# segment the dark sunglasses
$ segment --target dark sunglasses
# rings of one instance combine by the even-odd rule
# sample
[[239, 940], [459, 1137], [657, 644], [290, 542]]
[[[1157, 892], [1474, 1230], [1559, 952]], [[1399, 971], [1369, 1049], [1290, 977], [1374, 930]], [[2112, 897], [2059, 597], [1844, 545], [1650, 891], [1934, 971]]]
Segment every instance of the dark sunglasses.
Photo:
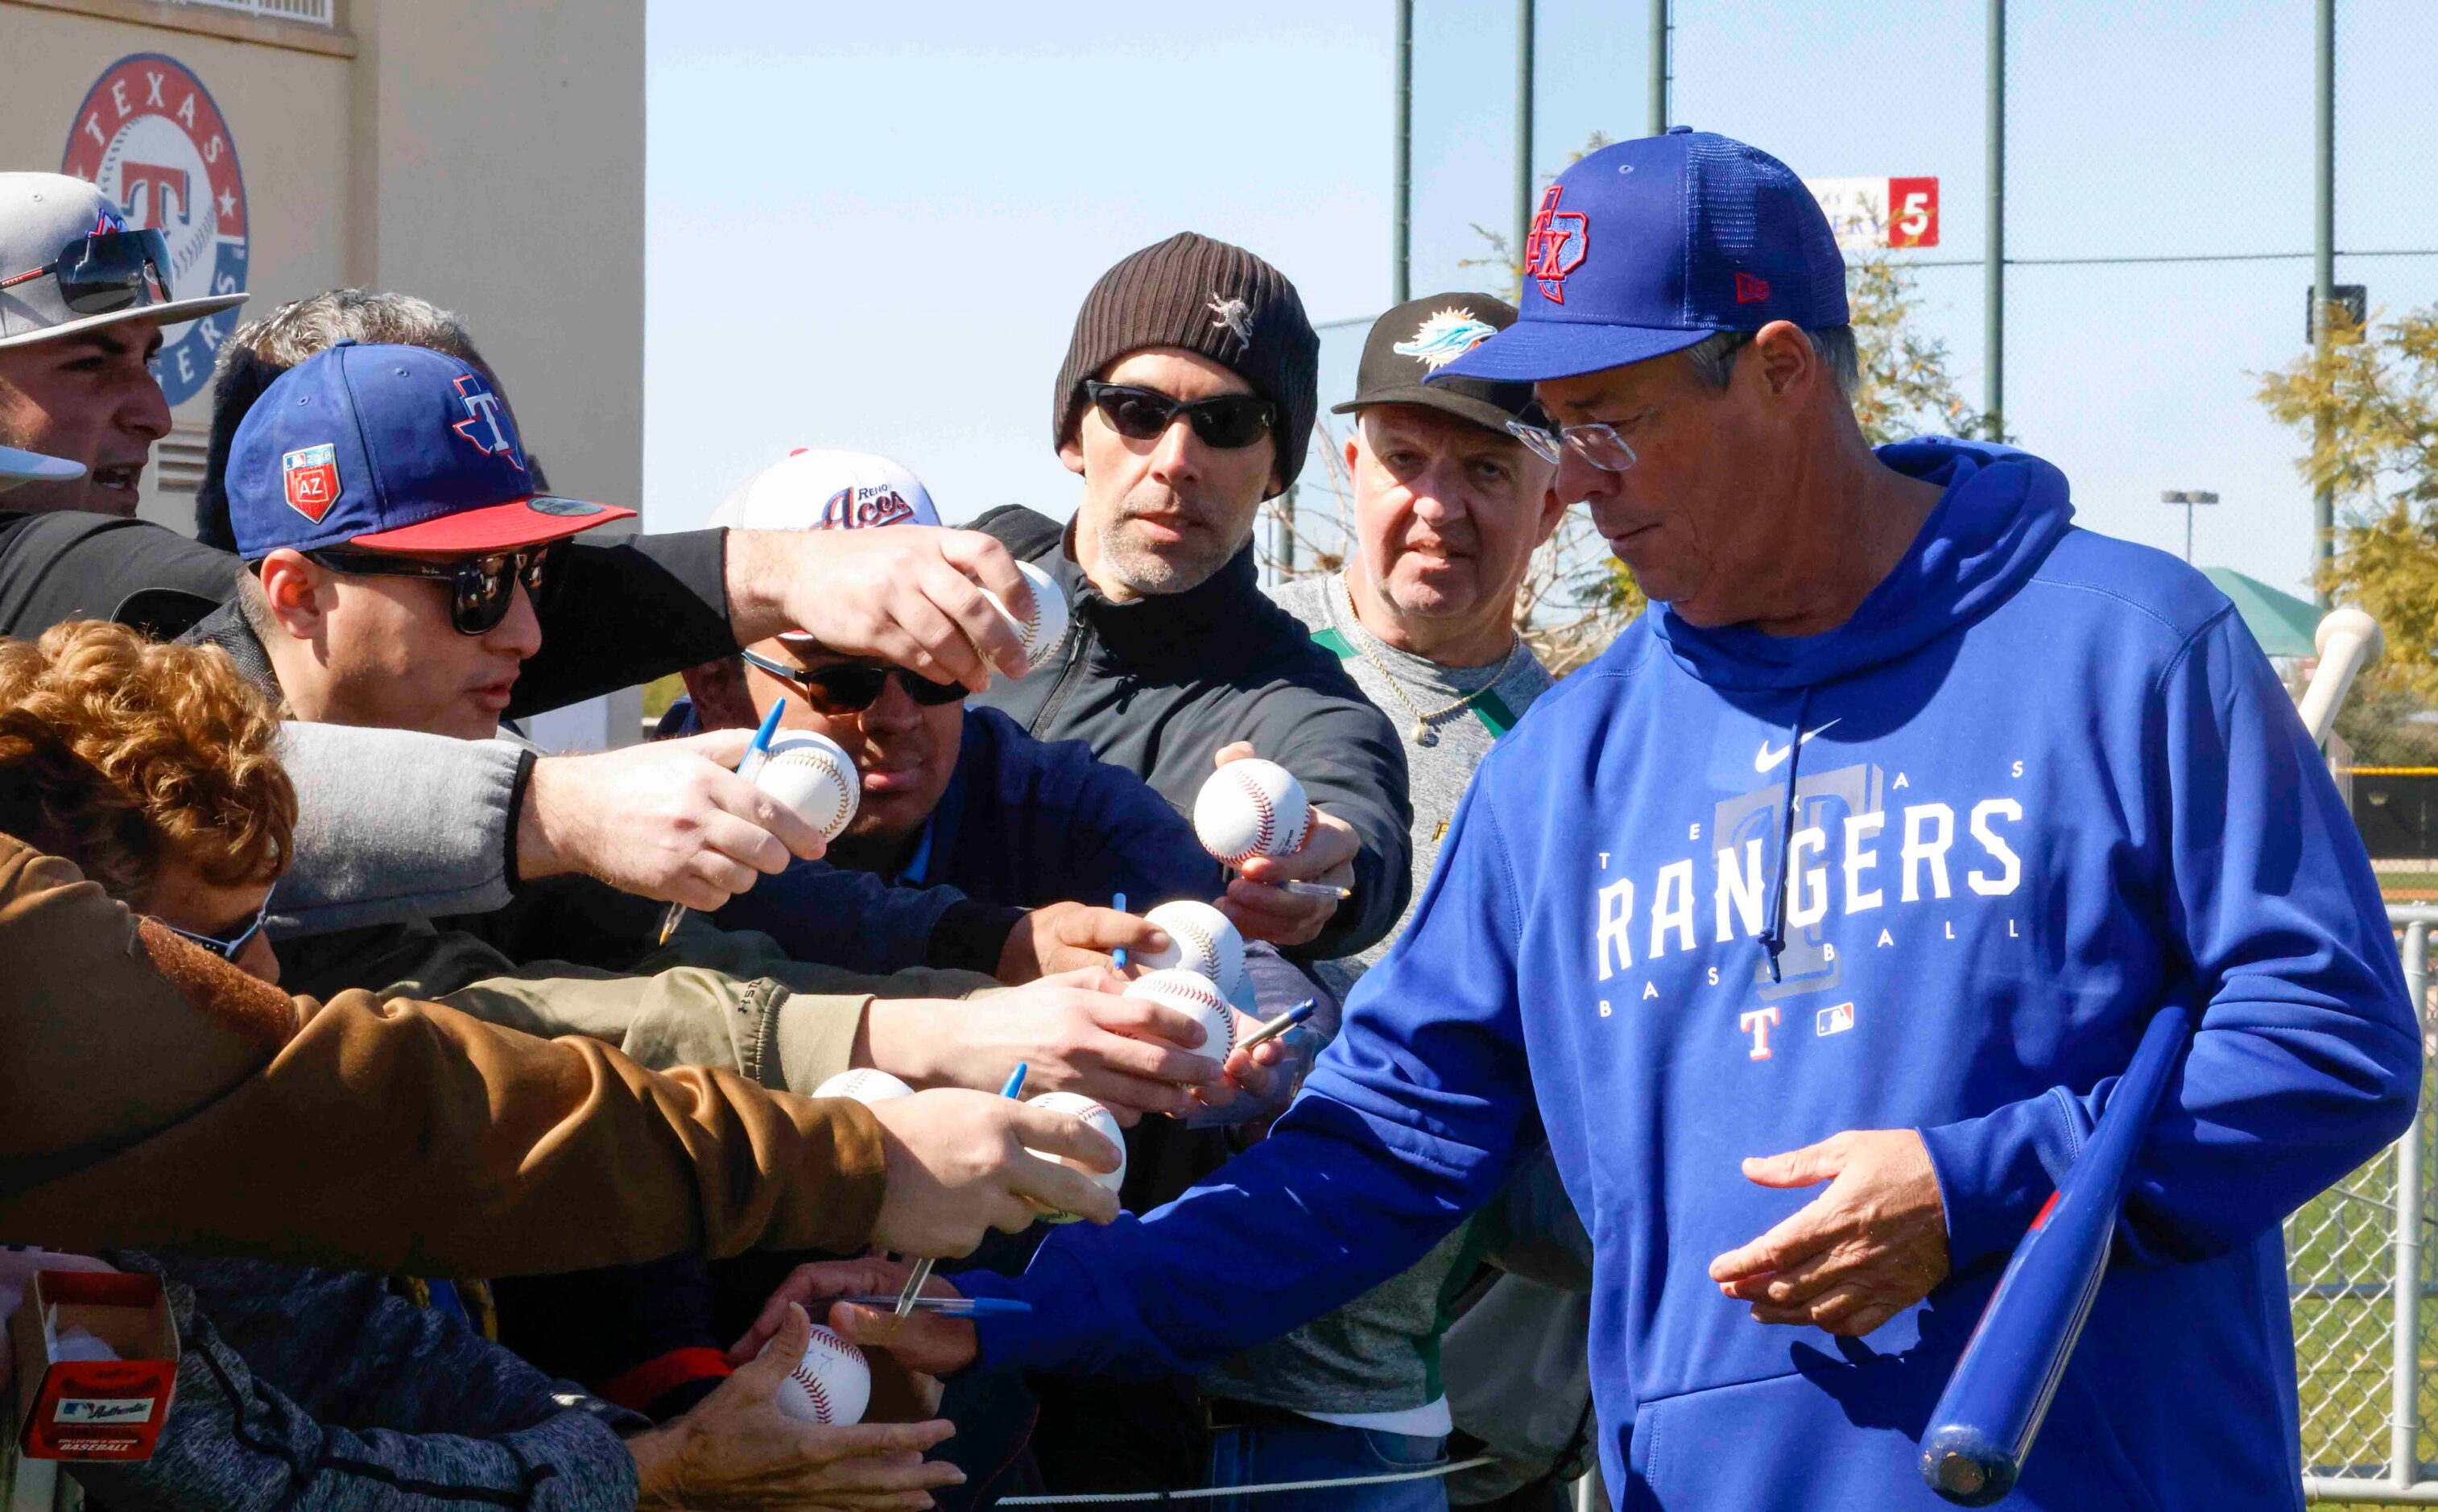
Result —
[[275, 886], [265, 897], [251, 923], [242, 932], [232, 938], [221, 939], [180, 928], [157, 918], [152, 921], [170, 932], [233, 963], [246, 946], [264, 927], [275, 889]]
[[1181, 413], [1204, 445], [1233, 450], [1250, 445], [1275, 424], [1278, 407], [1271, 401], [1252, 395], [1226, 395], [1187, 402], [1153, 389], [1088, 380], [1084, 384], [1088, 398], [1114, 429], [1131, 440], [1157, 440]]
[[451, 590], [450, 615], [453, 628], [463, 635], [483, 636], [498, 626], [505, 618], [512, 604], [514, 587], [521, 581], [539, 606], [558, 542], [511, 553], [438, 562], [379, 554], [329, 549], [303, 553], [307, 559], [331, 571], [349, 575], [416, 577], [448, 583]]
[[53, 263], [0, 279], [0, 290], [49, 274], [56, 274], [66, 308], [77, 314], [101, 314], [171, 299], [166, 269], [169, 260], [165, 236], [159, 230], [114, 231], [89, 233], [62, 246]]
[[816, 669], [789, 666], [747, 649], [739, 654], [751, 665], [796, 688], [808, 701], [826, 714], [860, 713], [877, 701], [891, 677], [895, 677], [910, 698], [922, 707], [937, 707], [964, 697], [969, 691], [960, 683], [936, 683], [900, 668], [854, 661]]

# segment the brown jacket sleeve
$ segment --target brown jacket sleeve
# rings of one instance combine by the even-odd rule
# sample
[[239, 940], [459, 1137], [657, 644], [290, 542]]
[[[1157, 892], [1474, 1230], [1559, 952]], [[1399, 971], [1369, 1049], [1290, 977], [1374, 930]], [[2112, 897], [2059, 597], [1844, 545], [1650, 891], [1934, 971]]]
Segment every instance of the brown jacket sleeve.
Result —
[[71, 1247], [121, 1245], [210, 1250], [438, 1275], [533, 1273], [602, 1266], [698, 1248], [724, 1256], [751, 1246], [852, 1248], [866, 1241], [884, 1190], [885, 1164], [877, 1124], [860, 1104], [771, 1094], [733, 1074], [694, 1069], [654, 1075], [591, 1040], [545, 1041], [494, 1029], [443, 1007], [345, 993], [326, 1005], [283, 997], [169, 936], [144, 929], [67, 866], [0, 840], [0, 1239]]

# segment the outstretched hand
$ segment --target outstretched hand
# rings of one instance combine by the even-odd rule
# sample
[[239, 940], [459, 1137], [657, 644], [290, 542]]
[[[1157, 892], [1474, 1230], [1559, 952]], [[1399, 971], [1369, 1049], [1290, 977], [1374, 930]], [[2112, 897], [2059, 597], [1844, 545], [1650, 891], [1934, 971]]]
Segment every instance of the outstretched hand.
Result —
[[[918, 1310], [900, 1320], [890, 1312], [839, 1302], [839, 1298], [857, 1295], [893, 1295], [902, 1290], [910, 1268], [903, 1261], [869, 1258], [799, 1265], [772, 1294], [755, 1324], [729, 1353], [732, 1361], [751, 1360], [784, 1326], [790, 1309], [816, 1310], [828, 1306], [831, 1327], [860, 1347], [886, 1350], [910, 1369], [936, 1377], [970, 1365], [979, 1353], [972, 1322]], [[927, 1282], [924, 1295], [954, 1297], [963, 1294], [947, 1281], [935, 1275]]]
[[[1302, 847], [1284, 857], [1256, 856], [1244, 861], [1217, 906], [1232, 920], [1244, 936], [1285, 946], [1305, 944], [1317, 937], [1341, 905], [1335, 898], [1304, 896], [1282, 886], [1289, 882], [1306, 882], [1348, 889], [1354, 885], [1353, 861], [1360, 853], [1360, 838], [1351, 826], [1316, 804], [1310, 808], [1310, 823]], [[1214, 769], [1257, 754], [1250, 742], [1234, 742], [1214, 753]]]

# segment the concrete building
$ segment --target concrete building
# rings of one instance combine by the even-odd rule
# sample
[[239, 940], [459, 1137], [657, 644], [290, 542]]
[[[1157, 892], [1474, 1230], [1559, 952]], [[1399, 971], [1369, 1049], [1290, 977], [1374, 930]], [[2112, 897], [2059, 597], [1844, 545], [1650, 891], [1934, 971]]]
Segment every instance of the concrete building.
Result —
[[[145, 482], [144, 516], [190, 531], [208, 421], [210, 356], [238, 319], [316, 290], [347, 284], [416, 293], [462, 315], [512, 396], [526, 440], [561, 493], [639, 505], [643, 437], [645, 0], [0, 0], [0, 167], [72, 171], [114, 192], [135, 224], [168, 232], [179, 292], [234, 281], [253, 296], [238, 311], [170, 330], [158, 369], [177, 423]], [[636, 728], [632, 714], [601, 712], [538, 731], [552, 746]]]

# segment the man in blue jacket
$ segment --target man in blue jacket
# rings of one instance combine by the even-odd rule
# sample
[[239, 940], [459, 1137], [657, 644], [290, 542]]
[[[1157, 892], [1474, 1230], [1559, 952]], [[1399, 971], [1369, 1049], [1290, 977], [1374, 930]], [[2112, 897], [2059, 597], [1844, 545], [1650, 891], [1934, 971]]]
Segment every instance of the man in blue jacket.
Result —
[[[1107, 951], [1165, 941], [1137, 916], [1159, 901], [1218, 898], [1225, 877], [1182, 815], [1131, 771], [1098, 761], [1084, 742], [1039, 742], [999, 712], [967, 707], [961, 685], [933, 683], [878, 663], [841, 660], [798, 637], [781, 636], [685, 671], [688, 700], [662, 721], [662, 734], [756, 725], [775, 701], [788, 701], [782, 724], [836, 739], [857, 765], [863, 783], [858, 813], [823, 861], [800, 862], [734, 899], [716, 916], [723, 926], [767, 932], [797, 957], [874, 973], [923, 965], [978, 971], [1013, 982], [1069, 967], [1106, 963]], [[822, 449], [797, 451], [739, 487], [712, 517], [714, 526], [771, 531], [857, 530], [941, 523], [928, 490], [903, 466], [874, 454]], [[1134, 915], [1098, 906], [1125, 894]]]
[[[1135, 1221], [1052, 1237], [1023, 1278], [960, 1278], [1034, 1307], [979, 1331], [986, 1365], [1146, 1372], [1210, 1361], [1334, 1306], [1414, 1260], [1546, 1137], [1598, 1249], [1591, 1349], [1607, 1478], [1625, 1506], [1705, 1509], [1939, 1507], [1916, 1469], [1924, 1421], [2007, 1256], [2091, 1130], [2145, 1025], [2163, 1003], [2192, 1004], [2199, 1023], [2140, 1157], [2111, 1273], [2015, 1496], [2027, 1508], [2300, 1507], [2297, 1411], [2279, 1220], [2402, 1131], [2416, 1100], [2421, 1046], [2373, 876], [2341, 800], [2277, 681], [2222, 595], [2166, 555], [2073, 528], [2065, 478], [2023, 451], [1936, 439], [1869, 449], [1854, 422], [1842, 264], [1821, 212], [1786, 167], [1740, 142], [1678, 132], [1587, 155], [1546, 191], [1527, 243], [1522, 319], [1442, 372], [1534, 382], [1563, 454], [1561, 493], [1581, 499], [1655, 603], [1599, 660], [1544, 697], [1482, 765], [1411, 926], [1352, 996], [1345, 1028], [1272, 1137], [1175, 1204]], [[975, 1357], [971, 1324], [889, 1321], [841, 1306], [838, 1321], [935, 1369]]]

